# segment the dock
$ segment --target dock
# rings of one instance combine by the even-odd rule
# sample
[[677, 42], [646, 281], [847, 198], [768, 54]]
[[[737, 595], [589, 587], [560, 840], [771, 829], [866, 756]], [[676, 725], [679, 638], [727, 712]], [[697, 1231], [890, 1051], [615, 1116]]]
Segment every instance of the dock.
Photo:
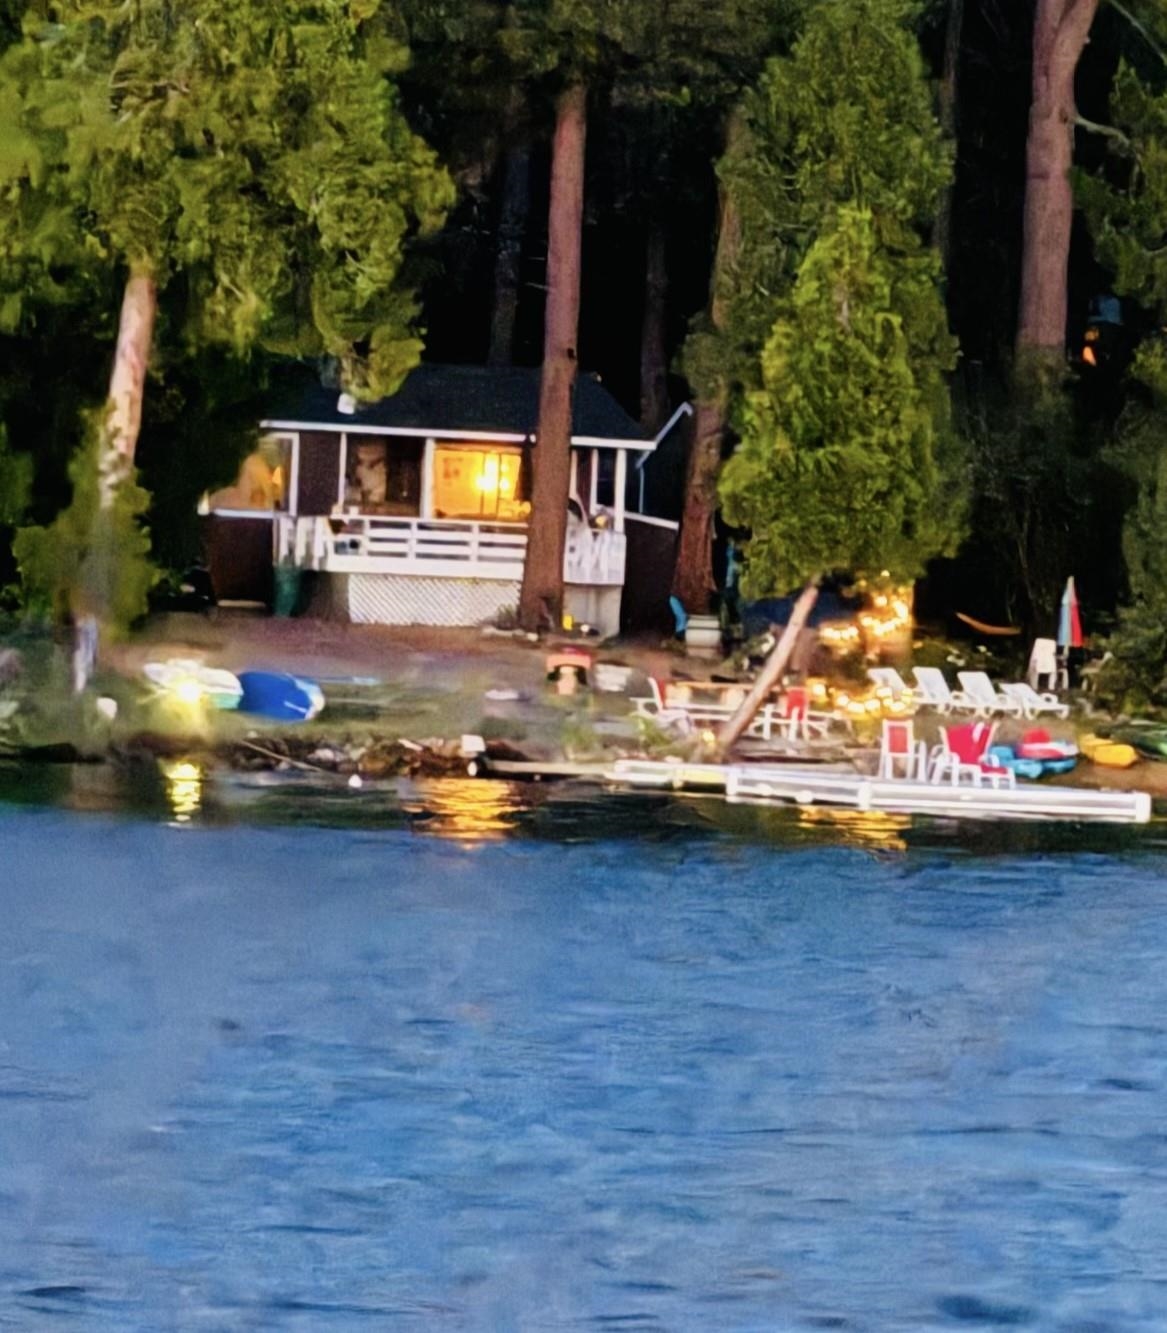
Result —
[[1000, 786], [878, 778], [839, 766], [753, 763], [724, 764], [626, 758], [609, 763], [553, 763], [492, 761], [482, 757], [476, 769], [484, 774], [511, 779], [572, 778], [630, 790], [721, 792], [732, 803], [787, 804], [954, 818], [1004, 819], [1145, 824], [1152, 818], [1152, 799], [1147, 792], [1088, 789], [1041, 783]]

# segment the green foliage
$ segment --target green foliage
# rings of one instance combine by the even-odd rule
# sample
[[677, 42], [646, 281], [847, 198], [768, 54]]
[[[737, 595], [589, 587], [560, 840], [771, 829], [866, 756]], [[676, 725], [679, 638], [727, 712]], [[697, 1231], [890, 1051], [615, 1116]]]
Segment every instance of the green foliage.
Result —
[[414, 299], [400, 276], [410, 238], [439, 224], [453, 197], [449, 178], [404, 120], [392, 80], [406, 58], [402, 48], [368, 23], [379, 5], [370, 0], [191, 0], [177, 23], [166, 0], [130, 5], [96, 0], [67, 0], [43, 19], [32, 12], [23, 39], [0, 62], [0, 258], [7, 290], [0, 317], [11, 328], [29, 295], [59, 283], [61, 272], [110, 265], [145, 267], [164, 285], [178, 269], [186, 274], [187, 333], [194, 341], [227, 344], [239, 354], [256, 342], [299, 354], [327, 353], [340, 360], [349, 388], [369, 397], [393, 390], [420, 356]]
[[889, 569], [899, 577], [914, 577], [928, 558], [950, 550], [961, 533], [965, 475], [951, 425], [945, 374], [956, 362], [942, 299], [940, 264], [923, 240], [951, 171], [951, 155], [936, 122], [924, 67], [911, 26], [917, 7], [911, 0], [841, 0], [814, 8], [789, 57], [769, 61], [758, 88], [744, 100], [743, 119], [719, 168], [742, 231], [736, 259], [717, 279], [723, 329], [697, 328], [686, 350], [686, 365], [705, 394], [717, 385], [737, 385], [740, 446], [722, 474], [721, 497], [728, 521], [749, 528], [745, 589], [753, 595], [786, 589], [809, 574], [828, 569]]
[[1088, 218], [1098, 258], [1114, 273], [1115, 291], [1134, 298], [1147, 307], [1160, 310], [1167, 308], [1167, 255], [1162, 246], [1164, 224], [1167, 219], [1167, 96], [1150, 89], [1125, 62], [1117, 72], [1111, 98], [1111, 113], [1120, 129], [1121, 145], [1105, 176], [1078, 172], [1074, 180], [1077, 200]]
[[1131, 371], [1142, 391], [1131, 398], [1119, 424], [1118, 439], [1111, 455], [1135, 489], [1135, 498], [1124, 525], [1122, 545], [1130, 592], [1129, 603], [1119, 611], [1118, 623], [1108, 645], [1115, 658], [1099, 678], [1098, 687], [1103, 700], [1127, 708], [1167, 703], [1167, 345], [1160, 336], [1143, 344], [1138, 353]]
[[888, 570], [899, 579], [916, 576], [927, 558], [951, 549], [961, 530], [960, 491], [951, 485], [957, 459], [946, 418], [942, 373], [954, 363], [954, 347], [938, 307], [936, 258], [922, 251], [909, 260], [883, 249], [870, 210], [846, 207], [806, 254], [788, 305], [774, 325], [761, 357], [762, 387], [745, 395], [740, 415], [741, 444], [722, 472], [721, 495], [727, 520], [750, 530], [744, 587], [752, 596], [784, 590], [817, 573], [833, 569]]
[[158, 576], [149, 559], [150, 539], [141, 519], [149, 505], [149, 495], [131, 478], [116, 489], [112, 508], [99, 512], [97, 456], [102, 446], [103, 418], [96, 414], [90, 418], [84, 443], [69, 466], [74, 498], [49, 526], [22, 528], [12, 544], [21, 575], [26, 609], [36, 617], [59, 619], [67, 615], [99, 610], [108, 628], [125, 630], [147, 610], [147, 594]]
[[711, 375], [748, 384], [757, 382], [757, 354], [773, 323], [775, 306], [790, 290], [803, 256], [837, 208], [850, 202], [871, 210], [880, 242], [894, 249], [913, 249], [934, 216], [939, 195], [951, 175], [951, 149], [942, 139], [917, 42], [909, 26], [918, 7], [910, 0], [841, 0], [813, 7], [791, 54], [768, 62], [757, 87], [744, 97], [739, 125], [717, 170], [738, 215], [741, 234], [739, 252], [729, 270], [717, 275], [717, 297], [726, 306], [725, 333], [709, 348], [699, 327], [685, 353], [686, 369], [703, 392]]
[[[1130, 371], [1130, 392], [1119, 422], [1112, 457], [1136, 493], [1125, 522], [1122, 540], [1130, 597], [1108, 646], [1115, 656], [1098, 681], [1101, 696], [1115, 705], [1139, 707], [1167, 702], [1167, 344], [1161, 327], [1138, 350]], [[1167, 225], [1167, 92], [1144, 81], [1130, 64], [1121, 64], [1112, 89], [1111, 114], [1119, 129], [1118, 146], [1105, 174], [1076, 176], [1076, 194], [1090, 224], [1099, 258], [1114, 271], [1114, 289], [1150, 310], [1160, 326], [1167, 317], [1167, 253], [1162, 244]]]
[[8, 447], [6, 433], [2, 423], [0, 423], [0, 528], [13, 525], [22, 519], [30, 501], [33, 470], [31, 455], [14, 453]]
[[970, 535], [963, 554], [984, 569], [984, 603], [1001, 606], [1010, 622], [1030, 626], [1050, 634], [1067, 574], [1081, 567], [1088, 553], [1074, 537], [1092, 528], [1094, 488], [1100, 467], [1090, 439], [1080, 439], [1072, 401], [1065, 393], [1038, 385], [1018, 388], [999, 398], [988, 398], [984, 390], [962, 415], [961, 427], [969, 442], [974, 500]]

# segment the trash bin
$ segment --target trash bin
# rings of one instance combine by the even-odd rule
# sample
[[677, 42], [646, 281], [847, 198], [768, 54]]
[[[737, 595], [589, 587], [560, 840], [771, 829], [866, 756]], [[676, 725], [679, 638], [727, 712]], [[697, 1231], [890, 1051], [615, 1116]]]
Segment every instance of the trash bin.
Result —
[[277, 565], [274, 570], [273, 614], [279, 617], [290, 617], [296, 614], [299, 605], [302, 583], [302, 570], [294, 566]]

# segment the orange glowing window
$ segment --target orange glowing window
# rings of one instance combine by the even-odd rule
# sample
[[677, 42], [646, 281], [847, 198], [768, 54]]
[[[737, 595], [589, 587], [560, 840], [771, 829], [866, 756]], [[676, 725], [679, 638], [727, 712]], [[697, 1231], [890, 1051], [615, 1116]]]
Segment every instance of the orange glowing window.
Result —
[[434, 456], [433, 500], [435, 516], [440, 517], [522, 522], [526, 520], [530, 509], [526, 492], [526, 475], [521, 449], [500, 448], [487, 450], [449, 445], [437, 445]]

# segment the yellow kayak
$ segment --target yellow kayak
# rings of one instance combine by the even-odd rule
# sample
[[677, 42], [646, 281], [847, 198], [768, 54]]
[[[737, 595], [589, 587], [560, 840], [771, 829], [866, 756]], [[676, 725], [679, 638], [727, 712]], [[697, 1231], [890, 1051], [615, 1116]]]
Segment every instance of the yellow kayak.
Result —
[[1137, 762], [1139, 755], [1132, 745], [1093, 735], [1085, 735], [1078, 738], [1079, 750], [1093, 762], [1106, 767], [1127, 768]]

